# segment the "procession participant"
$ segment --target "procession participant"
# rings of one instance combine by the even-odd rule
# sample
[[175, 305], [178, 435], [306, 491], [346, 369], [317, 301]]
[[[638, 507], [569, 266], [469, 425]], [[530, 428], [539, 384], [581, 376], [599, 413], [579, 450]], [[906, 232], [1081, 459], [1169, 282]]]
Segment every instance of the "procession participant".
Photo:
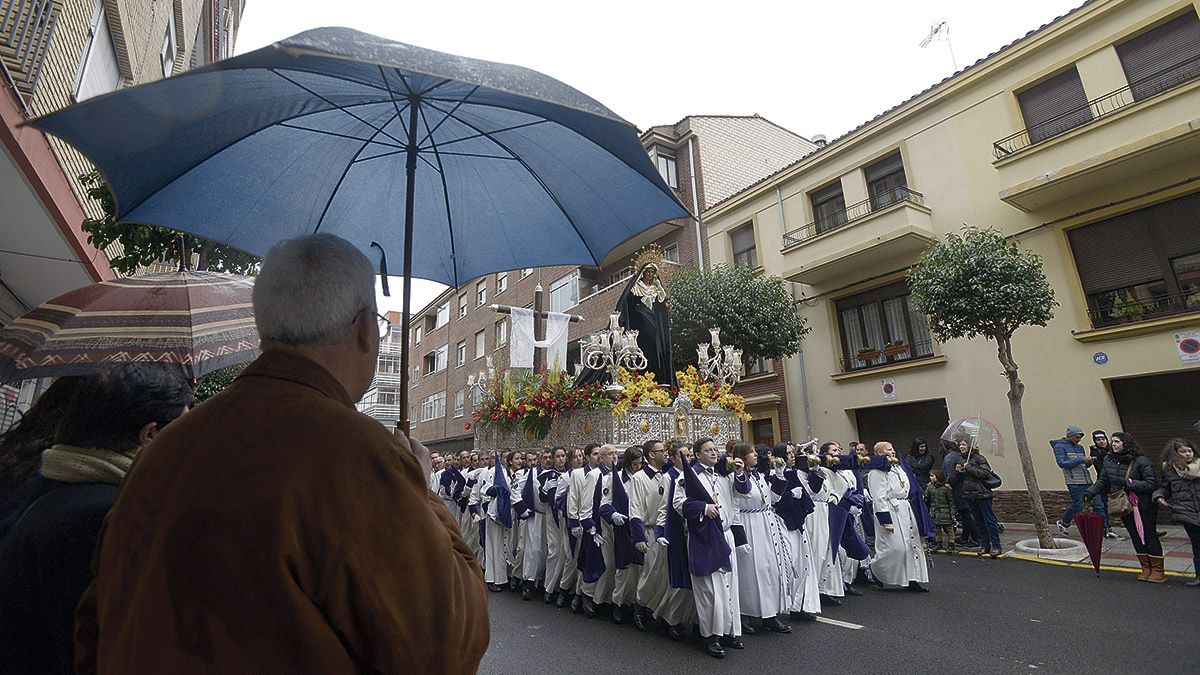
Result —
[[[840, 494], [838, 505], [849, 513], [847, 521], [855, 530], [859, 537], [865, 539], [865, 533], [862, 524], [862, 485], [859, 470], [860, 462], [858, 452], [842, 456], [837, 445], [835, 441], [829, 455], [840, 457], [840, 463], [832, 468], [832, 480], [831, 493]], [[841, 570], [844, 595], [861, 597], [863, 593], [852, 585], [860, 573], [861, 561], [849, 555], [845, 548], [839, 544], [836, 556], [837, 565]], [[841, 532], [830, 532], [833, 539], [840, 542], [842, 537]]]
[[436, 492], [448, 509], [453, 517], [460, 525], [460, 533], [461, 529], [462, 512], [458, 503], [466, 482], [461, 465], [464, 460], [464, 456], [469, 457], [465, 451], [455, 455], [449, 455], [446, 466], [438, 480]]
[[762, 629], [782, 633], [790, 633], [792, 629], [777, 618], [789, 607], [796, 580], [796, 568], [785, 534], [785, 530], [773, 507], [780, 498], [769, 487], [766, 478], [771, 469], [770, 449], [764, 445], [756, 446], [741, 441], [734, 446], [734, 456], [749, 468], [736, 480], [737, 486], [743, 488], [733, 491], [733, 503], [746, 534], [747, 546], [738, 548], [736, 554], [737, 559], [740, 605], [743, 627], [752, 620]]
[[833, 542], [840, 538], [840, 533], [831, 533], [830, 528], [830, 505], [840, 502], [845, 485], [835, 479], [834, 472], [827, 466], [838, 461], [834, 453], [838, 445], [832, 441], [821, 445], [818, 457], [820, 464], [809, 469], [809, 485], [814, 503], [814, 511], [806, 518], [806, 528], [812, 547], [820, 589], [820, 598], [823, 604], [839, 606], [843, 603], [839, 598], [845, 595], [841, 568], [834, 553]]
[[634, 525], [631, 521], [629, 492], [633, 474], [642, 471], [643, 455], [640, 447], [634, 446], [626, 449], [622, 456], [620, 466], [605, 478], [601, 507], [605, 537], [612, 540], [614, 568], [614, 585], [611, 599], [613, 607], [612, 617], [614, 622], [620, 624], [632, 613], [632, 607], [636, 600], [636, 589], [645, 555], [634, 546]]
[[559, 539], [559, 547], [557, 560], [553, 567], [558, 570], [556, 586], [552, 587], [557, 593], [556, 607], [561, 608], [573, 603], [578, 575], [577, 563], [578, 537], [572, 533], [572, 527], [568, 505], [570, 501], [569, 487], [572, 475], [584, 466], [584, 454], [582, 448], [570, 448], [567, 453], [563, 469], [556, 482], [554, 494], [554, 512], [558, 515]]
[[899, 465], [891, 442], [881, 441], [875, 444], [874, 453], [887, 458], [888, 466], [870, 469], [867, 479], [875, 521], [876, 553], [870, 564], [873, 575], [881, 584], [903, 587], [912, 592], [929, 592], [920, 584], [929, 582], [923, 537], [919, 531], [916, 517], [909, 501], [911, 478]]
[[661, 503], [655, 523], [655, 538], [666, 560], [668, 586], [659, 602], [653, 609], [653, 617], [667, 624], [670, 637], [677, 641], [685, 640], [696, 618], [687, 553], [686, 521], [674, 507], [675, 488], [684, 471], [691, 468], [692, 450], [689, 444], [677, 441], [671, 445], [666, 473], [667, 490]]
[[464, 540], [471, 548], [481, 566], [483, 565], [483, 548], [484, 528], [480, 527], [482, 517], [479, 511], [478, 502], [472, 504], [472, 499], [481, 474], [485, 471], [486, 456], [473, 451], [470, 455], [470, 461], [464, 469], [464, 489], [458, 502], [462, 515], [460, 522], [460, 527]]
[[521, 544], [519, 548], [521, 559], [520, 570], [522, 599], [526, 601], [531, 600], [538, 580], [544, 575], [546, 562], [544, 537], [545, 529], [545, 507], [541, 494], [543, 470], [539, 462], [540, 454], [526, 453], [526, 459], [532, 459], [533, 463], [526, 468], [521, 479], [520, 498], [516, 503], [514, 510], [521, 522]]
[[509, 454], [496, 453], [493, 470], [480, 472], [477, 483], [471, 495], [471, 504], [475, 509], [475, 521], [482, 524], [484, 553], [483, 560], [486, 584], [492, 592], [501, 592], [508, 581], [508, 548], [512, 524], [511, 497], [507, 474]]
[[[716, 444], [710, 438], [696, 442], [696, 467], [682, 472], [683, 476], [676, 482], [673, 507], [687, 520], [689, 570], [700, 631], [708, 654], [717, 658], [724, 658], [724, 647], [743, 650], [737, 558], [733, 553], [735, 547], [745, 545], [738, 512], [733, 505], [734, 481], [742, 477], [745, 467], [742, 459], [734, 459], [732, 476], [722, 475], [715, 470], [719, 455]], [[740, 536], [733, 535], [735, 527]]]
[[440, 482], [441, 474], [445, 467], [445, 460], [440, 453], [434, 452], [430, 454], [430, 461], [431, 471], [428, 477], [427, 482], [430, 491], [437, 493]]
[[539, 477], [540, 484], [538, 497], [544, 506], [545, 572], [543, 578], [543, 599], [546, 604], [554, 604], [558, 590], [558, 584], [562, 574], [561, 535], [563, 520], [560, 513], [556, 509], [556, 492], [559, 479], [566, 468], [566, 448], [557, 446], [543, 455], [548, 458], [545, 469]]
[[604, 489], [611, 488], [611, 483], [604, 480], [611, 475], [616, 455], [616, 448], [611, 444], [604, 444], [597, 450], [597, 465], [587, 472], [582, 490], [580, 514], [581, 525], [584, 531], [581, 557], [584, 561], [582, 590], [583, 594], [582, 608], [586, 618], [593, 618], [600, 608], [611, 601], [614, 582], [613, 538], [611, 532], [606, 530], [601, 510]]
[[631, 526], [636, 548], [645, 556], [636, 590], [634, 624], [638, 629], [644, 631], [649, 627], [651, 608], [657, 607], [667, 587], [666, 552], [656, 536], [654, 531], [659, 511], [665, 500], [669, 479], [663, 470], [667, 463], [667, 451], [662, 441], [655, 439], [643, 442], [644, 463], [642, 469], [634, 474], [630, 494], [630, 506]]
[[508, 456], [509, 469], [508, 474], [511, 496], [510, 502], [512, 524], [509, 536], [507, 552], [509, 563], [509, 573], [508, 582], [509, 590], [516, 592], [520, 590], [523, 576], [523, 570], [526, 522], [516, 510], [522, 493], [527, 474], [525, 463], [526, 454], [520, 451], [509, 451]]
[[[798, 454], [793, 444], [779, 444], [771, 451], [777, 468], [773, 468], [770, 479], [772, 491], [780, 497], [775, 504], [776, 513], [783, 522], [795, 570], [796, 582], [787, 606], [791, 618], [806, 621], [815, 620], [815, 614], [820, 614], [819, 579], [810, 541], [804, 529], [805, 519], [815, 508], [807, 483], [807, 466], [801, 469], [797, 462], [806, 462], [805, 456]], [[784, 466], [777, 467], [780, 460]]]
[[[574, 598], [571, 605], [574, 612], [589, 612], [593, 617], [597, 609], [584, 591], [584, 585], [590, 582], [592, 586], [603, 572], [603, 559], [594, 536], [595, 530], [591, 515], [594, 508], [593, 499], [598, 479], [592, 483], [589, 491], [589, 477], [599, 470], [602, 445], [590, 442], [584, 449], [585, 464], [578, 469], [572, 471], [568, 489], [568, 505], [571, 533], [577, 541], [575, 555], [577, 573], [575, 577]], [[585, 508], [588, 515], [585, 522]]]

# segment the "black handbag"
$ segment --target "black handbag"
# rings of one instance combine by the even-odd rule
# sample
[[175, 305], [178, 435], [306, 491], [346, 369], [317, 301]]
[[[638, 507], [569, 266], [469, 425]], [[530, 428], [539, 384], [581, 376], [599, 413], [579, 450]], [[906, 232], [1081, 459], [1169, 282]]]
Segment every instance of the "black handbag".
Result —
[[993, 471], [990, 472], [990, 477], [981, 481], [984, 487], [990, 490], [997, 490], [1002, 484], [1002, 480], [1000, 476]]

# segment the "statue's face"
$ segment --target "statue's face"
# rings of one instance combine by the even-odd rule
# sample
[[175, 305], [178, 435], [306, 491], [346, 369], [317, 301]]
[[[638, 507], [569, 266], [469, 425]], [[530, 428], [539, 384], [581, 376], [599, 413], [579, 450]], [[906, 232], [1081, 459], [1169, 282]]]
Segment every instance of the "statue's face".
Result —
[[652, 284], [657, 278], [657, 271], [655, 267], [651, 266], [647, 266], [642, 273], [642, 282], [648, 284]]

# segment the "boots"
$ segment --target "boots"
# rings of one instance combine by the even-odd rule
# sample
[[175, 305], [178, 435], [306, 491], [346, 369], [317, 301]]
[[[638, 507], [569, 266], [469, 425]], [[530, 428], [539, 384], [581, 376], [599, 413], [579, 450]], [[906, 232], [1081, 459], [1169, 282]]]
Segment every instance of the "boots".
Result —
[[1141, 567], [1141, 572], [1137, 577], [1137, 581], [1147, 581], [1150, 575], [1150, 558], [1148, 554], [1136, 554]]
[[1150, 571], [1147, 580], [1152, 583], [1164, 583], [1166, 579], [1164, 572], [1164, 556], [1149, 556], [1149, 563]]

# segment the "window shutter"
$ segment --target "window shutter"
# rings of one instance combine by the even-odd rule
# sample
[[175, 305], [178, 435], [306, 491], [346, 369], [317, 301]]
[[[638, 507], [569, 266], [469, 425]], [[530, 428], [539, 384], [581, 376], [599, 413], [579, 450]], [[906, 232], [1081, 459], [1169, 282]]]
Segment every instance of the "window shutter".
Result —
[[1081, 282], [1087, 294], [1122, 288], [1163, 278], [1163, 272], [1150, 240], [1145, 211], [1137, 211], [1073, 230], [1068, 235]]
[[865, 178], [868, 183], [898, 171], [903, 171], [902, 156], [898, 152], [864, 169]]
[[815, 191], [811, 194], [811, 201], [814, 206], [838, 197], [842, 195], [842, 187], [840, 180], [819, 190]]
[[1071, 68], [1018, 94], [1018, 100], [1032, 144], [1036, 143], [1091, 121], [1092, 117], [1087, 98], [1075, 67]]
[[1135, 99], [1140, 100], [1200, 75], [1200, 22], [1194, 10], [1189, 9], [1185, 14], [1146, 32], [1116, 47], [1116, 51], [1121, 62]]
[[1200, 192], [1166, 202], [1150, 209], [1155, 227], [1154, 235], [1166, 258], [1171, 259], [1200, 252]]

